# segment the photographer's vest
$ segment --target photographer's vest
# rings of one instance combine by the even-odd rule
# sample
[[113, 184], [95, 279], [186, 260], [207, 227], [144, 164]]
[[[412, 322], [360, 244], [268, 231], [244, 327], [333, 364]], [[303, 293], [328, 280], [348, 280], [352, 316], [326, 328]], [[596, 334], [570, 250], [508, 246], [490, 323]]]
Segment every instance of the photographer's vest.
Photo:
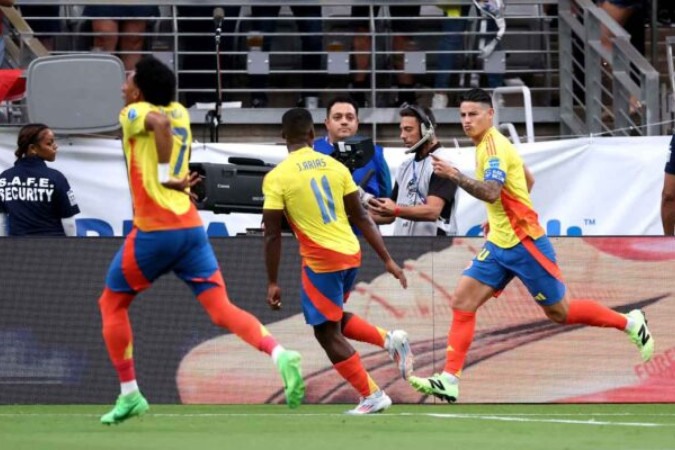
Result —
[[[429, 193], [429, 187], [433, 171], [432, 160], [430, 155], [417, 162], [414, 156], [402, 163], [398, 170], [396, 178], [397, 188], [397, 195], [395, 201], [397, 205], [406, 206], [425, 204]], [[398, 217], [394, 223], [394, 236], [419, 236], [456, 235], [457, 231], [455, 212], [457, 203], [456, 196], [446, 199], [446, 205], [441, 212], [441, 217], [435, 221], [414, 221]]]

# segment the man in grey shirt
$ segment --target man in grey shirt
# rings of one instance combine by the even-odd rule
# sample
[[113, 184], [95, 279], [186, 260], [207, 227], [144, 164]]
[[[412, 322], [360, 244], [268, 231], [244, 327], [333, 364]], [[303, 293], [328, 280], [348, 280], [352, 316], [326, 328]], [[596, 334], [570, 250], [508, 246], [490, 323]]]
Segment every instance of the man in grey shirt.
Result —
[[400, 124], [401, 138], [404, 144], [413, 155], [402, 163], [397, 172], [391, 198], [381, 198], [371, 199], [368, 204], [371, 216], [377, 224], [388, 224], [394, 222], [394, 236], [451, 236], [457, 233], [455, 214], [458, 191], [456, 184], [450, 180], [434, 175], [430, 154], [442, 148], [434, 132], [436, 122], [431, 110], [414, 105], [404, 105], [399, 112], [401, 119]]

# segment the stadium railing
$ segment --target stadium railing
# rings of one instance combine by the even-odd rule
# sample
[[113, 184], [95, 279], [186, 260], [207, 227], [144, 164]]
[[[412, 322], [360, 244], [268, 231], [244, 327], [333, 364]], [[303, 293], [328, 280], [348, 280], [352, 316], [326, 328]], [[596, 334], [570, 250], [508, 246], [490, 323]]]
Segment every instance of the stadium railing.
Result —
[[[400, 89], [394, 86], [397, 73], [406, 72], [415, 73], [416, 85], [408, 90], [415, 92], [419, 103], [428, 105], [434, 92], [433, 80], [438, 71], [440, 24], [444, 17], [438, 6], [450, 4], [473, 6], [470, 0], [429, 0], [348, 1], [323, 0], [321, 21], [323, 30], [322, 69], [316, 73], [326, 74], [331, 83], [318, 90], [324, 103], [333, 94], [355, 92], [348, 86], [355, 69], [349, 63], [356, 53], [350, 48], [352, 39], [358, 33], [354, 28], [349, 6], [369, 6], [369, 35], [372, 39], [369, 59], [376, 62], [367, 69], [371, 84], [365, 93], [376, 100], [377, 107], [363, 108], [360, 115], [362, 123], [372, 125], [374, 134], [378, 124], [392, 124], [398, 122], [397, 109], [392, 106]], [[234, 31], [222, 36], [235, 42], [232, 48], [220, 48], [223, 53], [227, 52], [232, 63], [222, 68], [223, 78], [231, 81], [223, 87], [222, 99], [242, 103], [235, 115], [222, 110], [222, 124], [276, 124], [285, 109], [295, 104], [295, 98], [311, 89], [297, 84], [298, 76], [303, 70], [299, 61], [304, 53], [299, 42], [302, 35], [295, 26], [297, 19], [284, 5], [279, 17], [261, 19], [278, 21], [269, 56], [269, 88], [264, 89], [270, 97], [270, 108], [249, 108], [249, 95], [256, 90], [248, 86], [250, 51], [246, 45], [253, 18], [250, 13], [251, 5], [279, 5], [273, 1], [171, 0], [160, 4], [161, 15], [154, 19], [145, 35], [147, 43], [143, 53], [153, 53], [174, 67], [179, 80], [178, 97], [182, 99], [191, 94], [211, 95], [215, 102], [215, 75], [212, 69], [185, 67], [182, 61], [189, 55], [214, 55], [214, 48], [180, 48], [178, 28], [181, 21], [196, 20], [211, 20], [211, 9], [206, 7], [204, 17], [179, 17], [177, 6], [199, 6], [208, 7], [241, 6]], [[609, 115], [598, 114], [597, 100], [604, 100], [608, 93], [613, 94], [601, 77], [583, 84], [583, 100], [589, 102], [588, 109], [582, 104], [582, 113], [578, 112], [580, 102], [570, 98], [574, 64], [583, 64], [582, 69], [591, 78], [596, 71], [590, 67], [594, 59], [574, 60], [568, 47], [572, 35], [583, 38], [583, 45], [593, 47], [580, 18], [570, 13], [572, 1], [560, 2], [560, 10], [568, 15], [559, 18], [555, 11], [556, 0], [509, 0], [506, 9], [506, 32], [503, 42], [506, 58], [504, 77], [509, 85], [526, 85], [532, 93], [533, 115], [536, 123], [558, 124], [562, 119], [561, 134], [586, 135], [629, 124], [622, 114], [614, 114], [605, 127], [591, 118]], [[614, 25], [611, 29], [618, 38], [612, 53], [619, 53], [612, 65], [612, 75], [618, 94], [613, 106], [620, 109], [624, 92], [636, 93], [643, 107], [638, 113], [644, 115], [635, 128], [644, 134], [654, 134], [657, 127], [648, 126], [660, 118], [658, 100], [655, 105], [651, 97], [658, 96], [658, 82], [655, 90], [651, 83], [654, 70], [640, 55], [625, 46], [622, 33]], [[88, 19], [81, 16], [83, 5], [110, 3], [102, 0], [83, 0], [77, 5], [62, 1], [24, 0], [19, 5], [42, 4], [59, 4], [61, 9], [61, 30], [56, 37], [56, 55], [89, 51], [93, 34], [88, 27]], [[480, 86], [485, 87], [483, 67], [477, 57], [479, 52], [472, 43], [481, 35], [470, 26], [462, 35], [465, 45], [457, 54], [464, 62], [451, 72], [453, 82], [445, 90], [453, 100], [477, 79]], [[416, 31], [406, 33], [416, 45], [402, 55], [408, 63], [401, 70], [393, 66], [391, 18], [387, 6], [421, 5], [421, 16], [407, 19], [417, 24]], [[498, 105], [503, 122], [524, 123], [525, 110], [519, 97], [506, 96], [506, 103]], [[572, 2], [580, 9], [588, 24], [604, 23], [606, 19], [588, 0]], [[439, 123], [459, 123], [459, 117], [451, 101], [450, 107], [434, 110]], [[182, 80], [191, 73], [212, 77], [212, 85], [186, 87]], [[192, 106], [191, 113], [196, 124], [203, 121], [206, 111]], [[625, 74], [622, 62], [632, 70], [636, 67], [640, 82]], [[289, 0], [285, 5], [317, 5], [315, 1]], [[215, 27], [208, 27], [195, 35], [206, 37], [214, 35]], [[124, 1], [115, 2], [121, 4], [159, 4], [143, 0]], [[312, 110], [316, 120], [323, 121], [324, 113], [320, 107]], [[472, 23], [478, 20], [474, 7], [466, 18]], [[42, 17], [28, 17], [29, 21], [54, 19]], [[565, 57], [559, 55], [559, 48], [566, 49]], [[375, 15], [375, 6], [381, 6], [379, 14]], [[596, 53], [611, 58], [599, 49]], [[31, 37], [44, 37], [32, 32]]]
[[[561, 0], [559, 5], [560, 77], [560, 112], [562, 135], [657, 135], [661, 134], [661, 115], [659, 74], [645, 58], [630, 43], [630, 35], [605, 12], [588, 0]], [[603, 46], [601, 39], [603, 29], [607, 30], [612, 45], [611, 49]]]

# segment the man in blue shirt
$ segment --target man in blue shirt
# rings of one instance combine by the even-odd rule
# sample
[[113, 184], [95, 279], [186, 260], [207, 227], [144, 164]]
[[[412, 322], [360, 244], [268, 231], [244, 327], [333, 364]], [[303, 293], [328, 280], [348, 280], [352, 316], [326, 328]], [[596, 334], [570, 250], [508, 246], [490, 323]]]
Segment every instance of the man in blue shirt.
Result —
[[[328, 134], [314, 141], [314, 149], [321, 153], [330, 155], [334, 150], [333, 143], [343, 141], [357, 134], [359, 122], [358, 117], [358, 105], [351, 97], [338, 97], [331, 99], [326, 108], [327, 116], [324, 123]], [[390, 171], [384, 157], [382, 148], [376, 144], [373, 158], [364, 166], [353, 171], [352, 176], [353, 180], [367, 192], [377, 197], [389, 197], [392, 188]]]

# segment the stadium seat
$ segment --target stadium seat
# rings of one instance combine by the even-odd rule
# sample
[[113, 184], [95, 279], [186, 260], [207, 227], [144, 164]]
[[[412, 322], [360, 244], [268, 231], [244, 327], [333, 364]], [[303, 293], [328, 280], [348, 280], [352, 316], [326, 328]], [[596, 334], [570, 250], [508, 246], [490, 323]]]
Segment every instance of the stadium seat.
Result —
[[125, 71], [120, 59], [112, 55], [91, 53], [39, 57], [31, 62], [26, 71], [27, 112], [30, 121], [47, 123], [55, 133], [70, 134], [104, 132], [113, 131], [119, 128], [118, 118], [119, 112], [124, 105], [120, 89], [125, 80]]

